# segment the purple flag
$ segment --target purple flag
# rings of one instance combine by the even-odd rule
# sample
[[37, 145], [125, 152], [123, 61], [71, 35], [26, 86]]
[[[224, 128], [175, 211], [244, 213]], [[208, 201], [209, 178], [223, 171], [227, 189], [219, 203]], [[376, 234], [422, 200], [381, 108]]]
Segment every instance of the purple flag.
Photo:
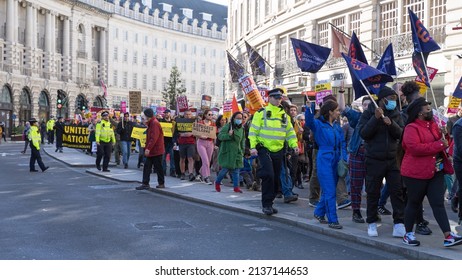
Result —
[[408, 8], [408, 12], [410, 20], [411, 27], [412, 33], [412, 38], [414, 46], [414, 49], [416, 52], [429, 53], [433, 51], [439, 50], [440, 48], [430, 35], [428, 31], [417, 16], [414, 14], [410, 8]]
[[430, 87], [430, 81], [426, 67], [425, 68], [424, 58], [422, 57], [422, 53], [414, 51], [413, 55], [412, 56], [412, 60], [413, 66], [417, 74], [417, 75], [421, 80], [427, 87]]
[[[397, 74], [396, 70], [394, 57], [392, 44], [390, 43], [387, 47], [382, 56], [376, 68], [380, 71], [381, 71], [387, 74], [396, 76]], [[369, 90], [375, 94], [379, 94], [378, 93], [380, 90], [386, 84], [376, 84], [369, 87]]]
[[356, 59], [354, 59], [342, 53], [342, 55], [345, 60], [350, 72], [350, 75], [355, 77], [360, 80], [365, 84], [363, 85], [369, 86], [375, 84], [379, 84], [383, 83], [392, 82], [393, 78], [389, 75], [378, 70]]
[[[348, 56], [362, 62], [366, 64], [368, 64], [368, 63], [363, 50], [359, 41], [355, 33], [356, 32], [353, 32], [350, 43], [349, 47]], [[353, 74], [352, 77], [352, 83], [355, 95], [355, 99], [367, 94], [366, 90], [364, 88], [356, 78]]]
[[238, 82], [240, 77], [244, 75], [245, 71], [243, 67], [235, 60], [229, 52], [227, 52], [227, 56], [229, 65], [232, 82]]
[[266, 67], [265, 60], [259, 55], [257, 51], [256, 51], [249, 45], [247, 41], [245, 41], [247, 51], [249, 58], [249, 62], [254, 76], [259, 75], [266, 75]]
[[320, 70], [327, 60], [331, 50], [332, 49], [321, 46], [293, 38], [291, 40], [297, 62], [298, 67], [304, 72], [316, 73]]
[[453, 96], [458, 98], [462, 98], [462, 76], [461, 79], [460, 79], [458, 84], [457, 85], [456, 89], [454, 91]]

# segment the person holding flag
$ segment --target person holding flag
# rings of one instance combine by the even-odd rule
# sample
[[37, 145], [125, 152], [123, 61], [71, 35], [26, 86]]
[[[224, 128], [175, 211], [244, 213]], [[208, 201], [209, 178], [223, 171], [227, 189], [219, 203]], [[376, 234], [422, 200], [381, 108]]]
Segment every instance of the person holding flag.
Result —
[[394, 222], [393, 237], [403, 237], [405, 233], [404, 223], [404, 203], [402, 183], [399, 169], [397, 165], [396, 156], [398, 144], [404, 125], [401, 116], [397, 107], [397, 95], [395, 91], [385, 85], [379, 92], [377, 105], [371, 103], [367, 109], [361, 116], [358, 125], [361, 137], [365, 142], [365, 152], [367, 207], [367, 211], [368, 235], [372, 237], [378, 236], [377, 226], [378, 216], [378, 203], [383, 179], [386, 178], [389, 189], [393, 211], [393, 218]]

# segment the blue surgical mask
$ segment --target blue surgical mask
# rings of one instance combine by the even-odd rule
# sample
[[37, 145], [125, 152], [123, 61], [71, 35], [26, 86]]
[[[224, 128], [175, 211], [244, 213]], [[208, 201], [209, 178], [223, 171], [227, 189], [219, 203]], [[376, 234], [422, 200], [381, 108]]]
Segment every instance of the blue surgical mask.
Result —
[[241, 125], [242, 124], [242, 120], [240, 119], [235, 119], [234, 122], [236, 125]]
[[395, 109], [397, 104], [395, 100], [387, 100], [387, 103], [385, 104], [385, 108], [390, 111], [394, 110]]

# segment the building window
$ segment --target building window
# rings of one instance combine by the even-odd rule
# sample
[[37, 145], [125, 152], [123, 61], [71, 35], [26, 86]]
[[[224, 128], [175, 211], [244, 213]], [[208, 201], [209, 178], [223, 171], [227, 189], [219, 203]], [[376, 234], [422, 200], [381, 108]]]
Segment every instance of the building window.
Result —
[[195, 45], [193, 46], [192, 47], [192, 54], [195, 55], [196, 55], [197, 50]]
[[271, 0], [264, 0], [265, 2], [264, 13], [265, 17], [268, 17], [270, 15], [271, 11]]
[[133, 73], [132, 82], [132, 87], [134, 88], [138, 88], [137, 79], [137, 73]]
[[167, 86], [167, 81], [166, 77], [163, 77], [162, 80], [162, 89], [165, 90], [166, 90]]
[[260, 0], [256, 0], [255, 2], [254, 11], [254, 26], [255, 26], [259, 24], [260, 14]]
[[206, 84], [203, 80], [201, 83], [200, 94], [206, 94]]
[[153, 76], [152, 81], [152, 90], [157, 90], [157, 76]]
[[118, 85], [118, 71], [116, 70], [114, 70], [113, 75], [113, 86], [117, 87]]
[[116, 34], [114, 35], [117, 40], [119, 37], [119, 29], [117, 28], [116, 27], [114, 33]]
[[[395, 2], [389, 2], [391, 3], [382, 4], [380, 7], [381, 12], [380, 15], [380, 37], [383, 38], [389, 38], [397, 34], [397, 27], [398, 23], [397, 22], [398, 16]], [[407, 12], [406, 10], [406, 14], [407, 16]]]
[[182, 68], [181, 68], [183, 72], [186, 72], [187, 70], [187, 61], [186, 60], [182, 60]]
[[424, 0], [403, 0], [403, 8], [402, 12], [403, 22], [402, 26], [403, 30], [402, 29], [403, 33], [410, 33], [411, 29], [409, 21], [408, 8], [410, 8], [417, 16], [423, 22], [426, 20], [424, 16]]
[[116, 61], [118, 61], [118, 47], [115, 47], [114, 50], [114, 56], [113, 60]]
[[167, 57], [163, 57], [162, 60], [162, 69], [166, 69], [167, 67]]
[[191, 68], [192, 73], [196, 73], [196, 63], [197, 62], [193, 61], [191, 66], [192, 70]]
[[182, 48], [182, 52], [185, 53], [187, 53], [187, 44], [183, 44]]
[[349, 15], [349, 33], [355, 32], [356, 34], [360, 34], [360, 22], [361, 24], [360, 18], [361, 12], [356, 12], [358, 13], [353, 13]]
[[128, 72], [125, 71], [123, 74], [123, 87], [126, 88], [127, 88], [128, 84], [127, 85], [128, 76]]
[[[427, 25], [429, 26], [440, 26], [446, 24], [446, 0], [431, 0], [430, 9], [430, 24]], [[436, 33], [432, 35], [436, 36]]]
[[146, 45], [147, 47], [148, 43], [148, 37], [146, 34], [144, 37], [144, 45]]
[[191, 93], [194, 95], [196, 92], [196, 81], [192, 81], [191, 84]]
[[288, 52], [288, 57], [289, 59], [293, 59], [294, 57], [294, 53], [292, 45], [290, 38], [294, 38], [297, 39], [297, 33], [291, 33], [293, 34], [289, 34], [288, 42], [287, 46], [288, 44], [287, 54]]
[[157, 55], [154, 55], [152, 61], [152, 67], [157, 68]]
[[173, 51], [175, 51], [176, 53], [177, 49], [177, 42], [174, 41], [173, 44]]
[[286, 8], [287, 4], [287, 0], [278, 0], [278, 10], [281, 11]]
[[133, 54], [133, 64], [137, 64], [137, 59], [138, 55], [137, 57], [138, 54], [136, 50]]
[[318, 24], [318, 32], [319, 36], [318, 40], [318, 44], [325, 47], [328, 47], [328, 41], [329, 37], [328, 26], [329, 26], [328, 22], [324, 22], [326, 23], [322, 23]]
[[126, 48], [124, 51], [123, 58], [123, 62], [128, 62], [128, 51]]
[[213, 64], [211, 66], [211, 75], [214, 76], [216, 75], [216, 66], [217, 65]]
[[210, 94], [212, 95], [216, 95], [215, 92], [215, 83], [213, 82], [211, 83], [210, 84]]
[[280, 39], [280, 61], [284, 61], [287, 60], [287, 49], [288, 45], [287, 40], [288, 40], [287, 36], [282, 36]]
[[147, 88], [147, 75], [145, 74], [143, 74], [142, 81], [142, 87], [145, 91]]
[[206, 64], [205, 63], [201, 63], [201, 74], [206, 74]]
[[143, 66], [147, 66], [148, 55], [149, 54], [145, 53], [143, 55]]
[[153, 48], [157, 48], [157, 42], [158, 42], [156, 37], [155, 39], [154, 37], [153, 42]]
[[128, 31], [124, 31], [124, 41], [128, 41]]
[[169, 48], [168, 47], [168, 41], [166, 40], [164, 40], [163, 47], [165, 49]]

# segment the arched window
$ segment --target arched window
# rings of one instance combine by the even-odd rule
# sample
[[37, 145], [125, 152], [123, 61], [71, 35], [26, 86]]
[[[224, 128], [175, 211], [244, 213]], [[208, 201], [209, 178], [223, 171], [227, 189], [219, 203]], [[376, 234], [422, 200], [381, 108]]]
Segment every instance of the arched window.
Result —
[[12, 103], [11, 92], [10, 88], [6, 85], [4, 85], [2, 91], [1, 95], [0, 96], [0, 103]]
[[29, 92], [27, 88], [23, 88], [21, 92], [20, 101], [20, 105], [25, 106], [29, 105], [31, 104]]
[[47, 94], [45, 91], [43, 91], [40, 93], [39, 100], [39, 106], [43, 107], [47, 107], [49, 106], [49, 102]]

